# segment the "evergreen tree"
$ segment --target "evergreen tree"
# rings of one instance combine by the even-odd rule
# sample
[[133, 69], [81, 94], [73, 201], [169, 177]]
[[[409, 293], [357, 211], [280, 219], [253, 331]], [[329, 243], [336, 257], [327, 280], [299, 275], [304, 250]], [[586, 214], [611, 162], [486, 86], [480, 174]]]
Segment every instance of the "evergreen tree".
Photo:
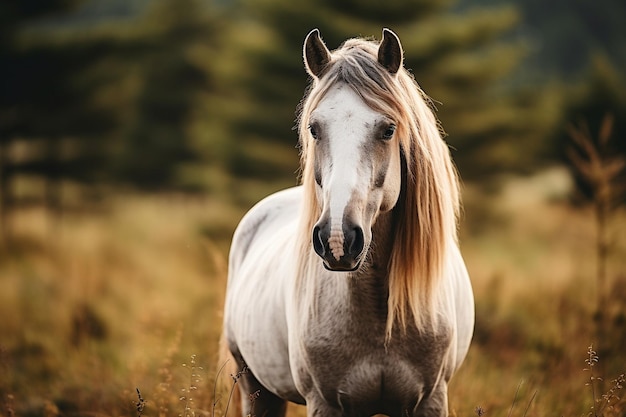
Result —
[[[590, 137], [596, 148], [605, 152], [604, 158], [613, 157], [626, 158], [626, 78], [612, 65], [611, 60], [598, 54], [593, 61], [584, 82], [580, 83], [569, 92], [563, 118], [565, 126], [569, 125], [570, 129], [565, 128], [556, 132], [555, 137], [550, 141], [553, 143], [552, 156], [564, 162], [569, 169], [575, 181], [580, 197], [590, 200], [592, 196], [592, 189], [568, 156], [567, 150], [574, 146], [570, 132], [571, 128], [583, 129], [584, 133]], [[610, 117], [613, 121], [610, 131], [610, 139], [606, 147], [599, 143], [599, 134], [602, 130], [606, 117]], [[626, 172], [622, 171], [616, 179], [616, 183], [626, 184]], [[620, 191], [622, 198], [626, 188]]]
[[[211, 61], [215, 51], [217, 25], [210, 8], [195, 0], [160, 0], [151, 4], [146, 14], [121, 24], [96, 26], [88, 29], [79, 25], [73, 28], [35, 30], [27, 38], [25, 52], [8, 57], [4, 67], [6, 84], [3, 97], [8, 115], [11, 105], [14, 116], [4, 127], [5, 137], [46, 139], [52, 137], [74, 138], [73, 155], [78, 157], [90, 156], [84, 162], [86, 171], [64, 161], [66, 176], [86, 181], [120, 182], [142, 187], [175, 185], [177, 164], [197, 157], [199, 150], [189, 126], [201, 101], [217, 84], [212, 75]], [[97, 154], [103, 160], [94, 166], [92, 158]]]
[[575, 76], [587, 70], [593, 56], [599, 53], [609, 57], [612, 65], [622, 68], [626, 66], [626, 52], [623, 46], [626, 42], [626, 3], [620, 0], [597, 0], [592, 2], [585, 0], [557, 0], [549, 2], [538, 0], [517, 1], [523, 14], [527, 30], [533, 39], [536, 50], [533, 64], [550, 74], [554, 73]]
[[[100, 128], [106, 116], [88, 102], [93, 86], [80, 86], [74, 76], [89, 64], [94, 55], [91, 48], [87, 49], [76, 45], [68, 48], [53, 44], [45, 46], [24, 41], [20, 35], [24, 27], [35, 19], [52, 14], [66, 13], [74, 7], [76, 2], [59, 0], [42, 3], [30, 1], [4, 3], [0, 8], [0, 77], [2, 88], [0, 96], [0, 213], [2, 217], [2, 233], [6, 234], [8, 213], [19, 203], [12, 189], [13, 180], [19, 175], [34, 175], [45, 179], [46, 188], [44, 200], [48, 206], [57, 207], [59, 196], [57, 185], [58, 179], [76, 171], [79, 165], [83, 167], [86, 160], [77, 158], [78, 151], [73, 140], [75, 136]], [[10, 153], [18, 144], [27, 150], [20, 158], [11, 157]]]
[[[61, 204], [59, 185], [68, 180], [88, 185], [85, 190], [94, 190], [98, 184], [127, 184], [131, 186], [151, 189], [180, 186], [178, 171], [181, 163], [201, 157], [200, 144], [190, 126], [195, 118], [203, 116], [197, 110], [216, 81], [212, 79], [212, 57], [218, 28], [210, 7], [196, 0], [162, 0], [154, 3], [147, 14], [116, 25], [51, 24], [31, 26], [32, 18], [54, 12], [59, 20], [70, 21], [67, 2], [50, 2], [50, 7], [24, 1], [25, 10], [8, 8], [13, 14], [1, 33], [0, 48], [2, 91], [0, 98], [0, 200], [3, 217], [16, 202], [10, 191], [16, 177], [26, 175], [44, 180], [46, 184], [45, 196], [33, 196], [53, 209]], [[8, 154], [16, 143], [28, 151], [18, 159]]]
[[306, 87], [306, 76], [302, 70], [301, 47], [303, 38], [310, 29], [319, 27], [329, 48], [335, 48], [348, 37], [379, 35], [382, 27], [389, 27], [398, 33], [405, 49], [406, 66], [413, 71], [419, 84], [435, 101], [457, 163], [465, 179], [478, 178], [502, 170], [529, 170], [533, 165], [533, 158], [543, 146], [542, 136], [553, 127], [558, 113], [548, 109], [555, 103], [536, 91], [521, 91], [504, 82], [523, 56], [524, 48], [517, 42], [502, 40], [516, 25], [517, 13], [509, 8], [491, 8], [454, 14], [447, 2], [393, 0], [382, 2], [364, 0], [318, 1], [307, 0], [296, 3], [285, 0], [265, 0], [247, 5], [255, 17], [265, 24], [267, 41], [263, 46], [253, 42], [246, 51], [246, 68], [253, 69], [242, 77], [252, 100], [245, 122], [240, 124], [241, 135], [292, 144], [296, 141], [295, 134], [288, 129], [293, 125], [295, 107]]
[[[128, 123], [122, 136], [116, 162], [117, 170], [116, 174], [121, 180], [143, 188], [160, 188], [180, 185], [178, 173], [181, 164], [197, 161], [202, 157], [191, 127], [202, 97], [212, 90], [216, 83], [211, 72], [211, 54], [215, 48], [214, 42], [218, 26], [206, 7], [196, 0], [161, 0], [155, 4], [143, 21], [145, 27], [134, 41], [139, 45], [139, 50], [134, 59], [140, 75], [141, 87], [134, 104], [135, 117]], [[197, 49], [204, 51], [209, 56], [197, 57]]]

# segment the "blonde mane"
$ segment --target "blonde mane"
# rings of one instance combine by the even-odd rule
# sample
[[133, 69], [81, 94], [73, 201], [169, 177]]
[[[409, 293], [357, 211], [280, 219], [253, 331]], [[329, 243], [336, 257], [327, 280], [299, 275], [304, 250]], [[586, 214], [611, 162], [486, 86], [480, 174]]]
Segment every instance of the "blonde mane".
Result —
[[340, 83], [346, 83], [373, 109], [388, 116], [396, 122], [403, 162], [403, 188], [395, 209], [398, 219], [389, 268], [389, 287], [387, 329], [387, 340], [391, 338], [393, 328], [397, 324], [404, 330], [411, 316], [417, 329], [436, 324], [438, 299], [436, 288], [444, 273], [448, 246], [456, 241], [459, 206], [459, 189], [457, 173], [452, 163], [448, 147], [442, 138], [437, 120], [430, 106], [430, 100], [420, 88], [410, 73], [402, 66], [396, 75], [389, 73], [377, 60], [378, 43], [361, 39], [350, 39], [334, 52], [323, 76], [314, 80], [301, 104], [298, 126], [301, 150], [301, 179], [305, 197], [301, 222], [300, 239], [299, 280], [305, 280], [314, 270], [312, 262], [319, 262], [313, 254], [310, 237], [311, 231], [321, 212], [316, 200], [315, 182], [312, 162], [313, 154], [310, 144], [313, 139], [308, 129], [310, 115], [331, 87]]

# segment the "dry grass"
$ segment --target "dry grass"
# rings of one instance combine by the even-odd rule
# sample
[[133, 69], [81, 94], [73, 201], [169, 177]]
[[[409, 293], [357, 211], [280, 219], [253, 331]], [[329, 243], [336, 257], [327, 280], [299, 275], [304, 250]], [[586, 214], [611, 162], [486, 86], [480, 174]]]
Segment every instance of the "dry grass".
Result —
[[[15, 406], [23, 410], [37, 409], [48, 401], [58, 404], [62, 410], [103, 411], [125, 410], [137, 396], [135, 388], [139, 388], [147, 403], [146, 409], [172, 410], [183, 387], [175, 380], [187, 371], [182, 366], [193, 354], [208, 372], [213, 371], [220, 324], [219, 315], [225, 280], [226, 239], [242, 212], [210, 200], [169, 197], [130, 197], [113, 203], [111, 211], [107, 215], [67, 217], [59, 224], [51, 225], [41, 211], [24, 212], [14, 219], [14, 229], [18, 237], [10, 247], [3, 248], [0, 264], [0, 324], [2, 364], [9, 372], [0, 372], [0, 393], [13, 395]], [[220, 233], [215, 241], [204, 233], [207, 226]]]
[[[583, 372], [586, 349], [591, 344], [602, 344], [611, 355], [602, 358], [607, 378], [613, 378], [626, 370], [626, 355], [623, 351], [625, 327], [623, 314], [626, 303], [626, 259], [619, 254], [626, 253], [626, 215], [619, 211], [612, 220], [612, 250], [608, 265], [608, 274], [613, 277], [611, 304], [615, 313], [607, 319], [607, 326], [611, 328], [606, 340], [596, 341], [594, 317], [596, 296], [595, 275], [595, 231], [593, 214], [590, 209], [573, 209], [562, 199], [569, 186], [564, 172], [555, 169], [531, 178], [508, 181], [503, 194], [495, 198], [484, 195], [473, 189], [467, 190], [466, 224], [461, 243], [475, 291], [477, 307], [477, 323], [474, 341], [467, 361], [453, 382], [451, 395], [453, 407], [462, 415], [477, 406], [481, 406], [486, 416], [508, 416], [516, 390], [520, 386], [518, 405], [512, 415], [521, 415], [533, 394], [537, 393], [526, 415], [586, 415], [592, 401], [585, 389], [586, 377]], [[475, 227], [484, 210], [490, 210], [489, 220]]]
[[[157, 416], [223, 415], [228, 389], [217, 391], [220, 398], [214, 411], [213, 387], [218, 364], [217, 355], [228, 239], [243, 209], [208, 198], [127, 196], [111, 202], [111, 210], [97, 215], [66, 215], [61, 222], [52, 222], [40, 211], [21, 212], [12, 222], [18, 239], [0, 252], [0, 415], [134, 415]], [[584, 372], [587, 346], [603, 343], [613, 347], [608, 357], [600, 357], [607, 382], [626, 370], [624, 307], [626, 300], [626, 239], [626, 215], [618, 212], [611, 225], [613, 246], [607, 273], [613, 279], [613, 311], [610, 340], [593, 341], [594, 284], [593, 219], [589, 212], [573, 209], [563, 202], [563, 175], [555, 170], [537, 178], [509, 181], [505, 193], [493, 198], [473, 188], [466, 189], [466, 215], [461, 241], [475, 289], [477, 305], [477, 329], [469, 357], [450, 387], [451, 409], [458, 416], [474, 415], [478, 406], [484, 416], [588, 415], [593, 400], [585, 384], [590, 376]]]

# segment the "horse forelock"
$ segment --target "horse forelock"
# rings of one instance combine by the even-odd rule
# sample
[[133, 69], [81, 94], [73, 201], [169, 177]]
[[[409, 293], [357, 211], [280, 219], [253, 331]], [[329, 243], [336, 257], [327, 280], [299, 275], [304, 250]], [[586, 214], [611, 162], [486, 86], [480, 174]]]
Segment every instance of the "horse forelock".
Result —
[[394, 325], [398, 324], [405, 330], [410, 316], [417, 329], [423, 329], [430, 324], [436, 325], [438, 301], [436, 287], [444, 273], [447, 247], [455, 242], [459, 202], [459, 190], [457, 174], [429, 99], [408, 71], [402, 67], [398, 73], [392, 75], [376, 61], [378, 43], [361, 39], [350, 39], [332, 54], [328, 69], [322, 78], [313, 80], [301, 104], [298, 127], [301, 150], [301, 182], [304, 188], [305, 200], [303, 206], [300, 252], [300, 280], [309, 281], [306, 275], [315, 270], [309, 263], [317, 260], [312, 256], [310, 233], [321, 212], [316, 196], [312, 149], [310, 145], [313, 140], [308, 129], [310, 115], [328, 91], [339, 83], [347, 84], [373, 109], [395, 120], [404, 164], [401, 196], [396, 208], [398, 219], [389, 270], [389, 287], [387, 337], [391, 337]]

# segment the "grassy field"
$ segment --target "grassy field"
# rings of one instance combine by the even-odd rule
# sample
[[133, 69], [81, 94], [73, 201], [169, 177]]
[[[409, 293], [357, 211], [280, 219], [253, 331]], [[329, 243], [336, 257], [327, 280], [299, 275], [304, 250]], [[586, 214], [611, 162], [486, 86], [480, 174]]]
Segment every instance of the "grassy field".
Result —
[[[147, 416], [212, 415], [217, 357], [229, 238], [247, 203], [233, 204], [223, 199], [166, 195], [162, 196], [119, 196], [110, 201], [108, 211], [95, 214], [68, 214], [53, 220], [40, 210], [26, 210], [13, 217], [14, 241], [0, 249], [0, 414], [5, 416], [66, 415], [113, 416], [143, 415]], [[605, 382], [596, 381], [596, 399], [611, 389], [613, 379], [626, 370], [626, 215], [618, 214], [611, 224], [612, 240], [609, 273], [612, 280], [610, 314], [601, 320], [606, 330], [599, 341], [596, 333], [594, 229], [590, 210], [573, 208], [562, 199], [568, 186], [561, 171], [551, 171], [534, 178], [509, 180], [500, 195], [488, 195], [473, 187], [466, 187], [461, 243], [474, 285], [477, 308], [477, 323], [474, 341], [466, 362], [450, 387], [450, 410], [456, 416], [587, 416], [593, 404], [590, 376], [603, 377]], [[612, 409], [596, 404], [595, 415], [625, 415], [623, 400]], [[592, 373], [585, 371], [589, 345], [601, 356]], [[215, 414], [222, 414], [228, 391], [221, 388]], [[259, 196], [267, 191], [249, 184]]]

